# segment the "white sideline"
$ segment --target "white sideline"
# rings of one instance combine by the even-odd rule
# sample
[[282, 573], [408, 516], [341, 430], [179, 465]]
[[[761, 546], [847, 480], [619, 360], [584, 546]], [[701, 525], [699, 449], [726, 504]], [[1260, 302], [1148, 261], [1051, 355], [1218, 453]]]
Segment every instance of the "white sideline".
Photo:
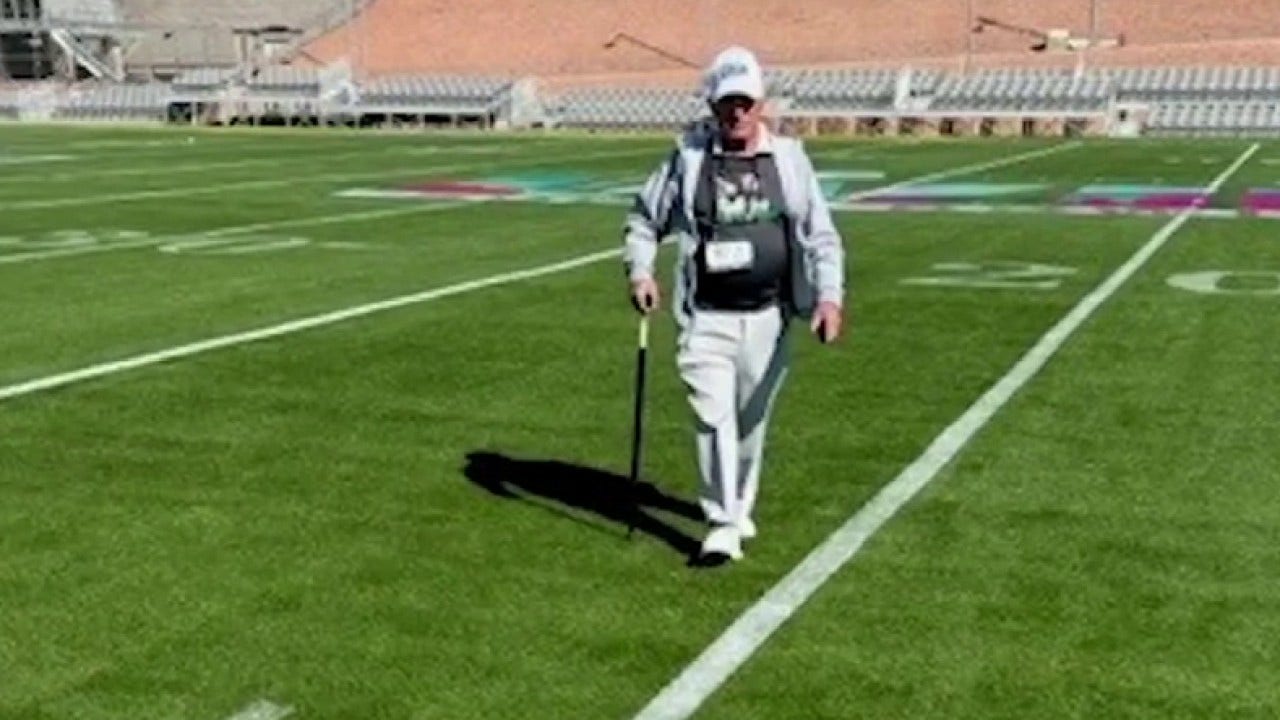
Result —
[[[164, 350], [19, 383], [0, 388], [0, 401], [22, 396], [116, 373], [156, 364], [221, 348], [284, 335], [390, 309], [433, 300], [469, 291], [552, 273], [595, 262], [620, 254], [621, 248], [585, 255], [555, 264], [491, 277], [345, 309], [264, 328], [196, 342]], [[263, 223], [222, 229], [225, 235], [232, 231], [249, 232], [265, 228]], [[1031, 159], [1025, 153], [1005, 159], [1007, 164], [1014, 162], [1014, 158]], [[350, 216], [331, 216], [333, 222], [346, 221]], [[389, 213], [393, 210], [386, 210], [373, 213]], [[122, 242], [111, 247], [121, 247]]]
[[[1192, 217], [1196, 208], [1187, 208], [1166, 224], [1117, 270], [1076, 304], [995, 384], [929, 444], [923, 453], [747, 610], [635, 716], [636, 720], [682, 720], [690, 716], [790, 617], [894, 515], [933, 480], [937, 475], [1013, 396], [1037, 374], [1072, 335]], [[1260, 144], [1253, 144], [1210, 184], [1208, 192], [1215, 193], [1258, 151]]]
[[0, 401], [7, 400], [139, 368], [155, 365], [220, 349], [287, 335], [389, 310], [428, 302], [481, 289], [552, 274], [597, 262], [620, 254], [622, 248], [614, 248], [528, 269], [500, 274], [303, 318], [257, 329], [212, 338], [120, 360], [103, 363], [68, 372], [6, 386], [0, 388]]

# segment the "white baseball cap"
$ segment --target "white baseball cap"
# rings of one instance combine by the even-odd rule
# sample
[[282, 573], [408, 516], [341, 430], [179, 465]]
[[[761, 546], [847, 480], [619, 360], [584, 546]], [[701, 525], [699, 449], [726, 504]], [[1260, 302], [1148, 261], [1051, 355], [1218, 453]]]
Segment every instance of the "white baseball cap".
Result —
[[751, 51], [739, 46], [734, 46], [722, 50], [716, 57], [706, 73], [705, 82], [707, 97], [710, 102], [715, 102], [728, 95], [743, 95], [757, 101], [763, 99], [765, 92], [765, 86], [762, 69], [756, 57]]

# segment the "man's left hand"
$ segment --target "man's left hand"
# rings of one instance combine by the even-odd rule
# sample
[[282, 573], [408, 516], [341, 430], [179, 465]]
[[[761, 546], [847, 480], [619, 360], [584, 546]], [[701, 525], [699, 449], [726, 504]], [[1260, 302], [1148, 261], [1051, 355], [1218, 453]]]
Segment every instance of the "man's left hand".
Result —
[[840, 335], [843, 323], [842, 308], [836, 303], [826, 301], [818, 303], [813, 313], [811, 328], [821, 342], [828, 344], [833, 343]]

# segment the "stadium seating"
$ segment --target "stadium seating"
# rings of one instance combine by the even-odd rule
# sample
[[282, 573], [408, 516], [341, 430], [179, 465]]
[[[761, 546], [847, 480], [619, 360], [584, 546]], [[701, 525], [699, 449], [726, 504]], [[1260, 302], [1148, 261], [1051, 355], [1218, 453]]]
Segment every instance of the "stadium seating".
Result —
[[1248, 99], [1280, 96], [1280, 68], [1248, 67], [1175, 67], [1131, 68], [1107, 72], [1115, 84], [1121, 99], [1144, 100], [1152, 99], [1168, 100]]
[[[1066, 70], [1009, 70], [950, 76], [932, 71], [919, 72], [878, 70], [815, 70], [776, 71], [768, 79], [775, 95], [784, 99], [790, 112], [876, 114], [921, 111], [992, 112], [1057, 112], [1098, 113], [1107, 110], [1114, 97], [1114, 86], [1105, 75], [1086, 74], [1079, 77]], [[663, 90], [619, 87], [566, 92], [554, 102], [550, 112], [562, 125], [576, 127], [673, 127], [687, 121], [704, 109], [692, 92], [677, 89]]]
[[420, 111], [438, 111], [444, 113], [484, 113], [501, 103], [511, 88], [512, 82], [505, 78], [446, 75], [422, 75], [418, 76], [387, 76], [371, 80], [360, 87], [361, 105], [388, 111], [416, 109]]
[[[928, 112], [982, 113], [1103, 113], [1119, 101], [1147, 103], [1153, 108], [1150, 124], [1154, 133], [1216, 134], [1265, 133], [1277, 129], [1276, 105], [1280, 103], [1280, 68], [1240, 67], [1164, 67], [1152, 68], [1099, 69], [1080, 72], [1063, 69], [1014, 69], [983, 71], [960, 75], [934, 72], [913, 73], [905, 78], [902, 72], [851, 70], [774, 70], [768, 78], [775, 95], [787, 98], [791, 112], [905, 113], [904, 94], [916, 101], [911, 107]], [[564, 92], [549, 104], [549, 112], [561, 126], [589, 128], [677, 127], [703, 110], [693, 93], [686, 90], [614, 87]]]
[[248, 90], [255, 93], [318, 95], [320, 87], [320, 75], [318, 70], [313, 68], [299, 68], [287, 66], [268, 66], [249, 75], [246, 84]]
[[1256, 135], [1280, 135], [1280, 100], [1266, 101], [1241, 101], [1171, 102], [1157, 104], [1149, 120], [1150, 132], [1155, 135], [1192, 136], [1231, 136], [1243, 134]]
[[1077, 76], [1067, 70], [1034, 70], [1026, 71], [1006, 70], [1002, 71], [987, 71], [944, 79], [937, 89], [930, 110], [1046, 112], [1051, 111], [1096, 112], [1106, 109], [1113, 94], [1112, 85], [1105, 77], [1092, 75]]
[[[1280, 67], [1207, 66], [1072, 70], [1046, 68], [987, 70], [962, 74], [937, 71], [777, 68], [766, 74], [771, 93], [791, 114], [881, 116], [923, 114], [1063, 115], [1107, 113], [1118, 103], [1150, 106], [1149, 131], [1158, 134], [1269, 134], [1280, 130]], [[210, 100], [221, 97], [262, 98], [281, 107], [328, 108], [342, 112], [420, 115], [499, 117], [512, 106], [517, 81], [499, 76], [437, 75], [394, 75], [356, 81], [344, 65], [327, 68], [268, 66], [260, 69], [196, 68], [180, 74], [171, 84], [85, 84], [68, 91], [26, 92], [10, 89], [0, 92], [0, 117], [34, 116], [55, 97], [53, 117], [72, 119], [163, 119], [168, 101]], [[550, 125], [591, 129], [672, 129], [706, 112], [698, 86], [645, 87], [620, 84], [535, 93], [538, 117]]]
[[170, 94], [169, 85], [162, 83], [131, 84], [103, 83], [82, 85], [62, 98], [52, 117], [59, 119], [132, 121], [161, 120], [165, 117]]
[[589, 129], [617, 129], [679, 126], [695, 118], [706, 106], [694, 91], [674, 89], [573, 89], [559, 97], [548, 110], [559, 126]]
[[19, 119], [46, 120], [51, 118], [63, 93], [57, 83], [37, 82], [33, 83], [10, 84], [0, 88], [0, 117], [8, 119]]
[[838, 70], [816, 70], [796, 72], [784, 90], [794, 101], [793, 107], [798, 110], [870, 109], [888, 109], [893, 106], [899, 72], [895, 70]]
[[175, 92], [194, 92], [214, 90], [224, 88], [234, 79], [239, 76], [239, 72], [233, 68], [195, 68], [178, 74], [172, 81], [172, 86]]

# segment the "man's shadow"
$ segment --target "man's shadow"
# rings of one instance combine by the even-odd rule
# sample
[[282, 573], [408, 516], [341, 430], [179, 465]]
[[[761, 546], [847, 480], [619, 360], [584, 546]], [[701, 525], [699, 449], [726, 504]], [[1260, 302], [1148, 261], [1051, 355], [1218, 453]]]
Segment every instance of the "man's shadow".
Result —
[[696, 521], [702, 521], [702, 511], [697, 504], [664, 493], [651, 483], [641, 481], [633, 487], [629, 477], [594, 468], [557, 461], [518, 459], [494, 452], [476, 451], [467, 454], [464, 474], [471, 482], [498, 497], [530, 501], [536, 497], [563, 506], [586, 510], [623, 527], [634, 521], [636, 530], [661, 540], [688, 558], [695, 558], [700, 545], [696, 539], [651, 514], [650, 510], [658, 510]]

